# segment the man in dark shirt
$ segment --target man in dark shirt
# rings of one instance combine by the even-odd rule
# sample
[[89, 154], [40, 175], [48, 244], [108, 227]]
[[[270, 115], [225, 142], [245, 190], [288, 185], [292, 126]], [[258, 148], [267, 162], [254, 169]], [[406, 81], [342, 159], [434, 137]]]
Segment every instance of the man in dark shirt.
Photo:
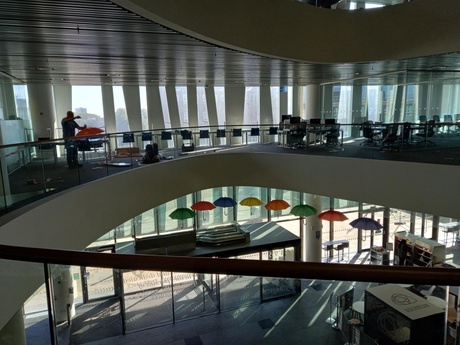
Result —
[[75, 114], [71, 111], [68, 111], [65, 118], [62, 119], [61, 123], [63, 131], [63, 136], [65, 140], [65, 147], [66, 151], [67, 161], [69, 168], [76, 168], [83, 165], [78, 163], [78, 152], [76, 143], [74, 139], [65, 139], [76, 136], [75, 129], [81, 130], [87, 127], [86, 125], [82, 126], [78, 125], [74, 120], [82, 117], [73, 115]]

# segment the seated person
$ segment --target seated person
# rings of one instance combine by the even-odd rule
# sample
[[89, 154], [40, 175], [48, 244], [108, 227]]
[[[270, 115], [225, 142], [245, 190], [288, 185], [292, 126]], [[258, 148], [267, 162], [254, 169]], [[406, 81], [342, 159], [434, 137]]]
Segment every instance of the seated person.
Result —
[[141, 162], [141, 164], [148, 164], [155, 163], [160, 161], [159, 157], [158, 146], [155, 142], [152, 146], [152, 144], [147, 144], [145, 148], [145, 154]]

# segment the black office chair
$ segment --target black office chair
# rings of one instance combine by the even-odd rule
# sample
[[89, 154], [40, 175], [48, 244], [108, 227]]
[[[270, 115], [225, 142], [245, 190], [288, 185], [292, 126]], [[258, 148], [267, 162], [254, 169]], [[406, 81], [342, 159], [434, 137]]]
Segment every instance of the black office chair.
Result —
[[398, 137], [398, 142], [403, 145], [402, 146], [406, 145], [410, 145], [411, 135], [411, 128], [412, 124], [409, 122], [405, 122], [404, 121], [402, 130], [399, 136]]
[[[442, 126], [440, 123], [440, 116], [438, 115], [433, 115], [433, 119], [432, 120], [435, 124], [433, 128], [435, 131], [435, 133], [440, 133], [440, 130]], [[430, 123], [430, 121], [427, 122]]]
[[183, 140], [191, 140], [192, 138], [192, 132], [188, 130], [181, 130], [181, 133], [180, 131]]
[[367, 146], [376, 146], [380, 141], [381, 143], [381, 139], [379, 136], [380, 132], [376, 133], [373, 127], [373, 122], [371, 121], [367, 121], [362, 125], [363, 136], [365, 139], [364, 141], [360, 143], [360, 145]]
[[339, 145], [340, 131], [340, 124], [331, 125], [328, 131], [325, 136], [326, 138], [325, 146], [337, 146]]
[[134, 142], [134, 134], [132, 133], [124, 133], [123, 136], [123, 140], [122, 138], [123, 143], [130, 143]]
[[202, 139], [208, 139], [210, 138], [209, 134], [209, 130], [200, 130], [199, 134], [199, 138]]
[[436, 143], [428, 139], [429, 138], [433, 137], [435, 134], [435, 122], [434, 120], [430, 120], [424, 130], [418, 133], [416, 133], [416, 136], [422, 138], [422, 140], [418, 141], [417, 140], [417, 144], [434, 145]]
[[278, 127], [270, 127], [269, 130], [269, 135], [277, 135], [278, 133]]
[[453, 119], [452, 115], [444, 115], [444, 117], [443, 119], [445, 124], [443, 128], [443, 132], [446, 133], [454, 133], [454, 132], [451, 128], [453, 123]]
[[238, 128], [239, 129], [235, 128], [232, 131], [232, 136], [235, 137], [242, 137], [242, 129]]
[[425, 115], [420, 115], [419, 118], [419, 122], [422, 123], [426, 123], [427, 121], [427, 116]]
[[398, 140], [398, 136], [397, 134], [398, 130], [398, 126], [396, 125], [389, 125], [383, 130], [382, 134], [383, 138], [382, 141], [382, 145], [380, 149], [380, 151], [388, 150], [389, 151], [398, 150], [399, 152], [398, 145], [397, 147], [396, 143]]
[[172, 132], [168, 131], [162, 131], [161, 134], [161, 140], [171, 140], [172, 138]]
[[152, 141], [153, 137], [151, 132], [143, 132], [141, 135], [141, 140], [144, 141]]

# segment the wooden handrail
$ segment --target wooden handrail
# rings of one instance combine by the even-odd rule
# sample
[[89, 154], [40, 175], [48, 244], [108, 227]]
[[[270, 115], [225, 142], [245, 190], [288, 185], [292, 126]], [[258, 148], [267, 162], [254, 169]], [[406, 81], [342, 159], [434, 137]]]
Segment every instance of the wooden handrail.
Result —
[[353, 281], [387, 283], [408, 283], [412, 284], [460, 286], [460, 270], [452, 268], [435, 268], [369, 265], [340, 264], [280, 261], [269, 261], [216, 258], [204, 258], [133, 254], [117, 254], [23, 247], [0, 245], [0, 258], [4, 259], [40, 263], [111, 268], [131, 270], [155, 270], [179, 272], [227, 274], [237, 275], [310, 279]]

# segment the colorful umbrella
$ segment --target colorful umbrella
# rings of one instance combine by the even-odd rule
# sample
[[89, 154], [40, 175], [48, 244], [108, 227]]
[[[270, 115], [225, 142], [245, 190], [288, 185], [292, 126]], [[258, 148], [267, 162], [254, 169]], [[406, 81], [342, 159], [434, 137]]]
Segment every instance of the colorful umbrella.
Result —
[[179, 208], [175, 210], [168, 216], [173, 219], [184, 220], [189, 218], [193, 218], [195, 216], [195, 212], [192, 210], [188, 208]]
[[191, 207], [192, 210], [197, 211], [207, 211], [213, 209], [217, 207], [212, 203], [207, 201], [201, 201], [194, 203]]
[[94, 127], [88, 127], [79, 131], [76, 135], [78, 137], [82, 137], [87, 136], [96, 135], [100, 134], [104, 132], [102, 129]]
[[268, 210], [276, 211], [277, 210], [283, 210], [291, 206], [285, 201], [280, 199], [276, 199], [269, 202], [265, 205], [265, 208]]
[[264, 202], [255, 197], [247, 197], [240, 201], [240, 205], [245, 206], [261, 206], [263, 203]]
[[341, 212], [334, 210], [331, 209], [323, 212], [318, 215], [318, 218], [322, 219], [320, 220], [335, 221], [343, 221], [348, 219], [348, 217], [344, 214]]
[[305, 217], [316, 215], [317, 211], [315, 208], [309, 205], [305, 204], [300, 204], [302, 205], [298, 205], [292, 208], [290, 214], [292, 214], [296, 216]]
[[232, 207], [236, 205], [237, 204], [232, 198], [228, 197], [221, 197], [214, 201], [214, 205], [216, 206], [223, 207]]
[[361, 217], [352, 221], [350, 224], [352, 227], [364, 230], [378, 230], [383, 228], [383, 226], [375, 220], [371, 218]]

